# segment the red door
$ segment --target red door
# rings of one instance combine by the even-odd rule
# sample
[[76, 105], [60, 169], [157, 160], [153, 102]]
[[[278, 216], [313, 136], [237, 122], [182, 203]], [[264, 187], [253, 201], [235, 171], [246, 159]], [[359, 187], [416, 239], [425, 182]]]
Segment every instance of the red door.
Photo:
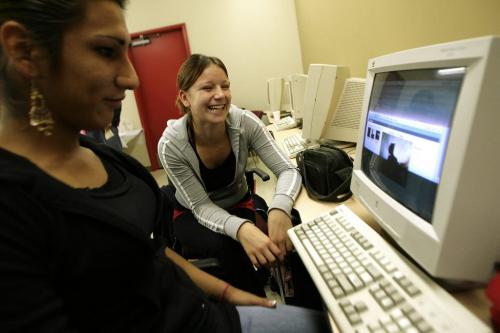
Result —
[[180, 117], [180, 113], [175, 104], [177, 92], [176, 85], [176, 78], [179, 67], [190, 54], [185, 24], [180, 24], [131, 34], [132, 44], [129, 50], [129, 55], [140, 79], [140, 86], [134, 92], [144, 133], [152, 170], [157, 170], [160, 166], [157, 156], [157, 145], [162, 133], [166, 126], [167, 120]]

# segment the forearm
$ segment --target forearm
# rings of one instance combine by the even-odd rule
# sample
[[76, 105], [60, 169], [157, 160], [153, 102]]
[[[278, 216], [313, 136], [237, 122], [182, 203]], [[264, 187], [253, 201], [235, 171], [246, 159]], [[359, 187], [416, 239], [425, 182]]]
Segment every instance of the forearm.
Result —
[[167, 248], [165, 250], [165, 255], [188, 274], [188, 275], [193, 281], [199, 287], [207, 294], [219, 300], [225, 300], [233, 304], [246, 305], [254, 305], [272, 308], [276, 306], [276, 301], [268, 300], [265, 298], [260, 297], [231, 286], [227, 283], [207, 273], [202, 271], [171, 250]]
[[201, 270], [176, 253], [167, 247], [165, 250], [165, 255], [177, 265], [184, 270], [194, 283], [208, 295], [213, 297], [217, 299], [221, 297], [226, 287], [227, 283]]
[[275, 193], [281, 195], [285, 195], [289, 197], [294, 201], [297, 197], [300, 191], [302, 184], [302, 178], [299, 171], [295, 168], [287, 168], [277, 175], [277, 180], [276, 184]]
[[[170, 161], [166, 154], [163, 158], [164, 167], [167, 166], [166, 171], [170, 182], [176, 189], [176, 198], [182, 206], [190, 210], [197, 221], [205, 227], [217, 233], [228, 235], [235, 239], [236, 230], [243, 221], [234, 223], [234, 221], [226, 224], [229, 219], [234, 220], [229, 213], [215, 204], [210, 198], [195, 173], [186, 165], [178, 161]], [[229, 225], [233, 226], [233, 229], [225, 230]]]

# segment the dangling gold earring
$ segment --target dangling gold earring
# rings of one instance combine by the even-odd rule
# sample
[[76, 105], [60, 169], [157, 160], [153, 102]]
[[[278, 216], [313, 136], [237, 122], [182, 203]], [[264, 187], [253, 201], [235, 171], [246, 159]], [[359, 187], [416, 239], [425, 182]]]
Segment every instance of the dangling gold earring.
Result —
[[45, 135], [48, 136], [52, 135], [52, 131], [54, 126], [54, 121], [52, 117], [51, 112], [46, 108], [44, 97], [37, 88], [32, 85], [30, 93], [31, 106], [29, 114], [30, 121], [30, 125], [34, 127]]

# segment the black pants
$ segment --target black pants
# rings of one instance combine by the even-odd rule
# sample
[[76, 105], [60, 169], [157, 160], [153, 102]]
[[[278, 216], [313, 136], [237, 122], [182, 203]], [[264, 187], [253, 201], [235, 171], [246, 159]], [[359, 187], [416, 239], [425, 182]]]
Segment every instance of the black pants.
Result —
[[[180, 242], [183, 250], [188, 258], [217, 258], [221, 263], [227, 282], [236, 287], [241, 289], [261, 296], [265, 296], [264, 288], [266, 272], [255, 270], [249, 258], [240, 243], [228, 236], [217, 233], [199, 223], [193, 215], [191, 211], [186, 211], [174, 220], [174, 232], [176, 237]], [[255, 212], [247, 208], [235, 208], [227, 210], [231, 214], [255, 222]]]

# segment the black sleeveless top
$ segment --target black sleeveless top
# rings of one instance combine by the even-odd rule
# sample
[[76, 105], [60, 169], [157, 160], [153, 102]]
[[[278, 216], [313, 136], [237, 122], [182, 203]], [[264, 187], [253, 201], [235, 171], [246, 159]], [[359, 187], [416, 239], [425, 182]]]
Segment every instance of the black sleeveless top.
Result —
[[98, 188], [86, 189], [84, 191], [95, 200], [96, 205], [106, 206], [107, 209], [110, 209], [118, 215], [124, 220], [145, 232], [153, 228], [152, 224], [155, 220], [154, 214], [156, 210], [154, 193], [151, 190], [144, 182], [136, 177], [125, 169], [116, 164], [111, 163], [103, 157], [101, 160], [108, 174], [108, 180], [104, 185]]
[[188, 121], [188, 129], [189, 141], [192, 147], [195, 152], [199, 162], [200, 172], [202, 180], [205, 186], [207, 192], [211, 192], [225, 187], [229, 185], [234, 180], [236, 169], [236, 161], [234, 153], [232, 148], [228, 156], [221, 165], [211, 169], [205, 166], [203, 162], [198, 154], [195, 143], [194, 135], [191, 123], [191, 121]]
[[229, 185], [233, 181], [235, 174], [236, 163], [235, 156], [232, 150], [228, 156], [222, 164], [212, 169], [207, 168], [202, 161], [196, 152], [199, 162], [201, 176], [204, 183], [206, 187], [207, 193], [224, 187]]

